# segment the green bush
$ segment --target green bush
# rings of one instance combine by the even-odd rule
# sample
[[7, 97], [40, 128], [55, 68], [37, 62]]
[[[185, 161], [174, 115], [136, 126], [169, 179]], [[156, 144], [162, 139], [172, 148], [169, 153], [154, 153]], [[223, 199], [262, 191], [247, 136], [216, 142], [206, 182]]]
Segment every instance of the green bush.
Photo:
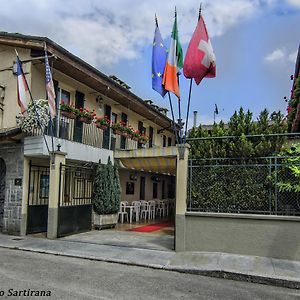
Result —
[[120, 183], [118, 170], [116, 166], [114, 166], [109, 157], [107, 165], [103, 164], [99, 161], [97, 168], [93, 186], [93, 205], [94, 211], [98, 214], [112, 214], [117, 213], [119, 209], [120, 199]]

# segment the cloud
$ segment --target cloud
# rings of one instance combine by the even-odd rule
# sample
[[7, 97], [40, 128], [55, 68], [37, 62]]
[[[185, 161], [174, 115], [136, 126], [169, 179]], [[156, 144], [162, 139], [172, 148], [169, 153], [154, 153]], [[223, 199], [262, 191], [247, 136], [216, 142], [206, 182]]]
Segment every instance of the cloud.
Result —
[[289, 52], [284, 48], [279, 48], [277, 49], [276, 49], [265, 57], [265, 61], [268, 63], [286, 62], [290, 62], [295, 63], [297, 54], [297, 51], [293, 52]]
[[300, 9], [300, 0], [287, 0], [287, 3], [293, 6], [299, 7]]
[[268, 62], [274, 62], [280, 60], [282, 60], [283, 59], [285, 55], [284, 53], [285, 51], [281, 49], [277, 49], [275, 50], [271, 53], [266, 56], [265, 59]]
[[[172, 0], [163, 3], [159, 0], [148, 1], [144, 0], [137, 1], [125, 0], [100, 1], [94, 0], [67, 0], [63, 1], [57, 0], [48, 1], [44, 0], [29, 0], [25, 2], [20, 0], [11, 0], [2, 2], [0, 13], [0, 29], [10, 32], [18, 32], [26, 34], [46, 36], [53, 40], [88, 62], [97, 67], [116, 65], [121, 60], [134, 60], [138, 58], [145, 45], [150, 45], [153, 39], [154, 27], [154, 13], [158, 13], [161, 30], [164, 37], [169, 37], [172, 26], [175, 5], [177, 5], [179, 27], [181, 42], [187, 44], [196, 25], [199, 1], [193, 0], [178, 1]], [[205, 0], [203, 4], [203, 13], [211, 37], [221, 36], [229, 29], [261, 13], [261, 7], [271, 7], [275, 0], [217, 0], [211, 1]], [[297, 0], [288, 0], [293, 3]]]

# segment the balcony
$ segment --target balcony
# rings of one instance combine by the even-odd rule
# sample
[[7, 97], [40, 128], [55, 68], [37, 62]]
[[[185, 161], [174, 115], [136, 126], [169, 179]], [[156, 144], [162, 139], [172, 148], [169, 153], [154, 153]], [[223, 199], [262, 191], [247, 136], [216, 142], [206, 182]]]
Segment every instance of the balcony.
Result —
[[[71, 119], [64, 116], [60, 116], [59, 119], [55, 119], [53, 129], [49, 126], [44, 133], [47, 136], [52, 136], [52, 135], [58, 139], [79, 143], [90, 146], [103, 149], [113, 150], [132, 150], [140, 148], [149, 148], [149, 143], [143, 145], [129, 138], [115, 134], [113, 132], [111, 128], [103, 129], [98, 128], [94, 123], [88, 124], [81, 122], [76, 119]], [[32, 132], [31, 136], [42, 136], [42, 131], [39, 129], [37, 129]]]

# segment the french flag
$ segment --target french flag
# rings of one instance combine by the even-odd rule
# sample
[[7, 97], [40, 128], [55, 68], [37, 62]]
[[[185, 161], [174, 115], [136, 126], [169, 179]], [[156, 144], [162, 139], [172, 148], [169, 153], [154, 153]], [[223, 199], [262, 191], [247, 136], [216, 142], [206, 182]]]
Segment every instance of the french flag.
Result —
[[18, 99], [18, 103], [21, 109], [21, 113], [24, 114], [26, 113], [30, 100], [29, 89], [25, 76], [22, 69], [22, 63], [19, 58], [18, 56], [17, 59], [17, 85]]

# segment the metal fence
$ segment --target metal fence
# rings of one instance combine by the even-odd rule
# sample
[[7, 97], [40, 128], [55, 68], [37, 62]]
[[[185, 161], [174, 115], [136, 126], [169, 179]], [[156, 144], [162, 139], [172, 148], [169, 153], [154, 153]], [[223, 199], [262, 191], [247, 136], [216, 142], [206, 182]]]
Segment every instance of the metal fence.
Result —
[[298, 180], [291, 171], [292, 166], [300, 168], [300, 164], [290, 164], [291, 157], [271, 157], [261, 157], [259, 158], [241, 158], [237, 159], [233, 158], [193, 159], [189, 160], [188, 200], [187, 207], [187, 211], [213, 212], [228, 213], [249, 213], [260, 214], [291, 215], [296, 216], [300, 215], [300, 192], [294, 192], [291, 188], [288, 192], [281, 187]]
[[93, 185], [94, 170], [91, 168], [63, 165], [61, 163], [60, 170], [60, 189], [61, 193], [59, 199], [59, 206], [67, 206], [90, 205], [91, 203]]

